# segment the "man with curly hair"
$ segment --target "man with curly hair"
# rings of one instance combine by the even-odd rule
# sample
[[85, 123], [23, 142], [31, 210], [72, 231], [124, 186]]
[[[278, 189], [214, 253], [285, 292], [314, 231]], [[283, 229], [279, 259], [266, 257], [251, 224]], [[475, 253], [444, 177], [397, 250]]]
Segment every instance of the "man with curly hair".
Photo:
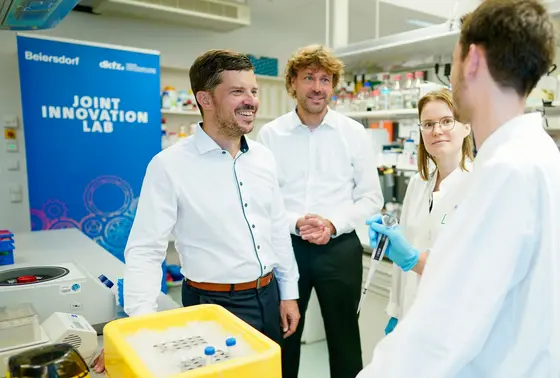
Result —
[[384, 204], [370, 137], [361, 124], [329, 108], [330, 99], [343, 74], [343, 64], [325, 47], [314, 45], [299, 49], [288, 62], [285, 77], [286, 90], [297, 100], [297, 108], [264, 126], [259, 133], [259, 140], [273, 151], [278, 165], [279, 180], [289, 218], [292, 241], [300, 273], [298, 302], [302, 318], [294, 335], [286, 339], [283, 351], [283, 371], [286, 378], [297, 378], [300, 356], [300, 346], [304, 322], [304, 317], [313, 287], [317, 294], [324, 322], [328, 347], [331, 377], [354, 378], [363, 366], [357, 311], [360, 295], [363, 271], [362, 262], [363, 247], [355, 231], [356, 226], [364, 223], [368, 216], [379, 211]]

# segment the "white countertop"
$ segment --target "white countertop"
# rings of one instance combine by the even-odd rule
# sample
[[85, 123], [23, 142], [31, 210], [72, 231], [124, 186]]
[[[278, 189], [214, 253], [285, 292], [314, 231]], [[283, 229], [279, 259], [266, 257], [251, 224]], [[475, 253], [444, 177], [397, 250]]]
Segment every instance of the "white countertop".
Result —
[[[15, 245], [15, 263], [38, 264], [52, 264], [68, 262], [76, 262], [95, 277], [103, 274], [113, 282], [117, 282], [117, 278], [123, 278], [125, 265], [118, 259], [84, 234], [79, 229], [60, 229], [19, 233], [15, 233], [14, 237]], [[158, 299], [159, 311], [174, 309], [181, 306], [165, 294], [161, 293]], [[11, 265], [0, 267], [0, 269], [10, 269]]]

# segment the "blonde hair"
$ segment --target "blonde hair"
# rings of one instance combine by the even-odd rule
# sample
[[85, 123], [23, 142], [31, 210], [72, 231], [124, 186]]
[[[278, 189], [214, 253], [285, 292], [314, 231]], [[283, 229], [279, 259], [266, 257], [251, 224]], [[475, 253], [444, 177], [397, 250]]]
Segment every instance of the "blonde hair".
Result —
[[[421, 135], [418, 147], [418, 157], [417, 162], [419, 174], [423, 180], [427, 181], [437, 170], [437, 163], [427, 151], [423, 140], [422, 133], [419, 134]], [[429, 92], [420, 99], [418, 103], [418, 116], [421, 118], [422, 111], [427, 104], [434, 101], [440, 101], [445, 103], [453, 113], [455, 119], [460, 122], [459, 116], [454, 107], [452, 97], [451, 91], [447, 89], [441, 89], [441, 90]], [[467, 160], [474, 160], [473, 149], [473, 143], [471, 135], [464, 138], [462, 146], [462, 156], [460, 166], [463, 171], [467, 171], [466, 164]], [[436, 168], [431, 173], [429, 170], [430, 160], [433, 162]]]
[[292, 87], [292, 80], [296, 78], [299, 71], [309, 67], [323, 68], [328, 74], [333, 75], [332, 85], [334, 89], [337, 86], [344, 72], [344, 64], [337, 58], [333, 55], [332, 51], [320, 45], [310, 45], [301, 48], [294, 53], [287, 63], [285, 71], [285, 86], [288, 92], [292, 97], [296, 97], [295, 91]]

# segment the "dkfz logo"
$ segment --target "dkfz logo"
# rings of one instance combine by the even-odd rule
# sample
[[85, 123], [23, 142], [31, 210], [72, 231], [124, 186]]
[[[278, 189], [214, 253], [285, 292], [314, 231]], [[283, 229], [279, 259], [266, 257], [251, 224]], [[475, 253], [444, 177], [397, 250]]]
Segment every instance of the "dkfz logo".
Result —
[[105, 60], [101, 62], [100, 61], [99, 66], [100, 68], [105, 69], [114, 70], [123, 71], [125, 70], [125, 66], [118, 62]]

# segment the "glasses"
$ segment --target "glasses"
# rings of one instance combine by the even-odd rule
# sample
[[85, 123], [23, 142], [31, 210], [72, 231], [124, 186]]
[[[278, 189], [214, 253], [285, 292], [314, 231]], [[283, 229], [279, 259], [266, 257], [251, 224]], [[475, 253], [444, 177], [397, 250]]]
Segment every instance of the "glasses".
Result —
[[439, 124], [442, 130], [446, 131], [450, 131], [454, 128], [455, 124], [455, 119], [452, 117], [444, 117], [437, 121], [433, 121], [429, 120], [421, 122], [419, 125], [422, 131], [432, 131], [436, 124]]

